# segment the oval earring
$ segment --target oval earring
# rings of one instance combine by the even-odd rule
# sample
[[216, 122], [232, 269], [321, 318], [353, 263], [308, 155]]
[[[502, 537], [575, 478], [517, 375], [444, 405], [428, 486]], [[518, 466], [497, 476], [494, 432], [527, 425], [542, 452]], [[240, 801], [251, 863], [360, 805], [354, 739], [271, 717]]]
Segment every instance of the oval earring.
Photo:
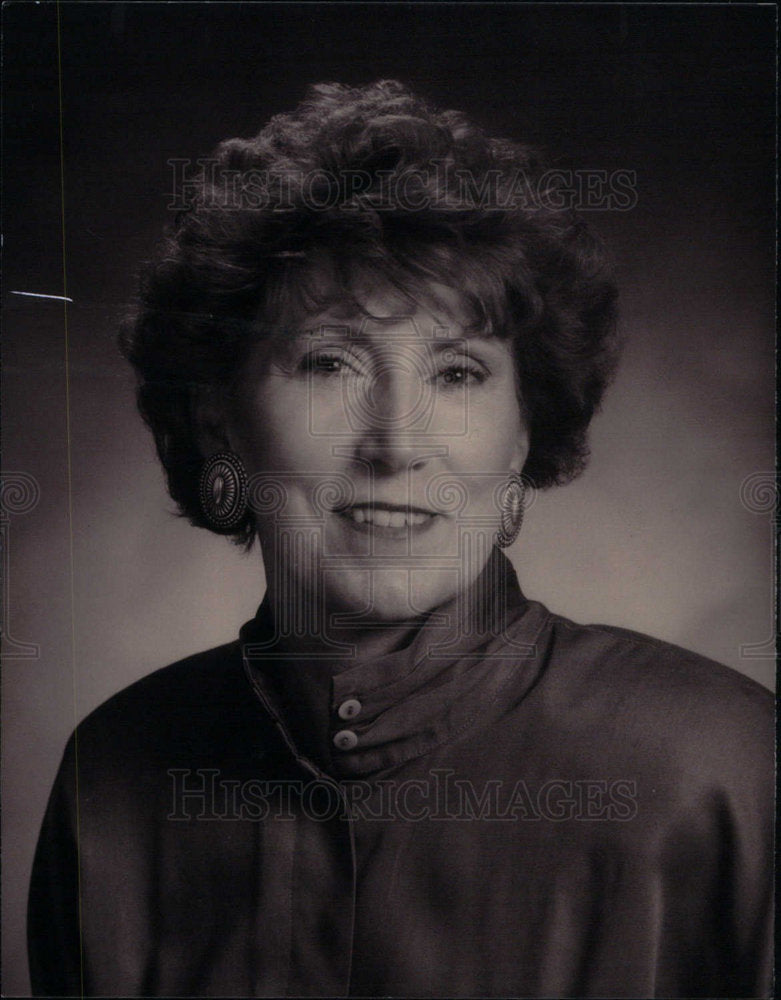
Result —
[[224, 533], [236, 528], [246, 515], [248, 487], [246, 471], [240, 458], [235, 452], [218, 452], [205, 461], [201, 471], [199, 483], [199, 495], [202, 512], [206, 521], [213, 530]]
[[520, 474], [514, 473], [510, 477], [502, 497], [501, 514], [501, 525], [495, 536], [495, 542], [501, 549], [509, 546], [517, 539], [523, 523], [524, 511], [525, 488], [523, 480]]

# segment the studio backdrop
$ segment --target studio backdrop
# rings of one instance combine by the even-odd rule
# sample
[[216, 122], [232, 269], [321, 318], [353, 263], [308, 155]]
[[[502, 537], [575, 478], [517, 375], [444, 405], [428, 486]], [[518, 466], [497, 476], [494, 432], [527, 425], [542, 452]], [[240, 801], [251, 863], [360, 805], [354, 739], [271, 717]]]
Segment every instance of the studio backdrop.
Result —
[[3, 560], [3, 860], [4, 994], [28, 994], [24, 921], [31, 860], [45, 804], [67, 736], [83, 716], [126, 684], [179, 657], [232, 639], [264, 595], [263, 567], [257, 549], [248, 554], [174, 516], [150, 438], [135, 410], [133, 377], [117, 350], [116, 332], [137, 279], [197, 162], [225, 137], [254, 135], [272, 114], [289, 109], [313, 82], [399, 79], [439, 105], [464, 110], [490, 132], [541, 145], [616, 261], [625, 351], [619, 374], [593, 427], [591, 464], [575, 484], [533, 495], [521, 537], [509, 551], [525, 593], [568, 617], [629, 627], [695, 650], [771, 686], [773, 675], [775, 501], [774, 454], [774, 8], [767, 6], [650, 5], [42, 3], [4, 7]]

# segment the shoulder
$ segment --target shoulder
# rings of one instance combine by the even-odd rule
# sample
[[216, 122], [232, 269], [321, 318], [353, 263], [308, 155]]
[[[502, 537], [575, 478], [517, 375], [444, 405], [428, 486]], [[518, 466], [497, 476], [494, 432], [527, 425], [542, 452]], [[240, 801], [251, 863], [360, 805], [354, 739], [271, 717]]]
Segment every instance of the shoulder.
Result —
[[772, 716], [774, 699], [770, 691], [738, 671], [685, 648], [628, 629], [602, 624], [579, 624], [559, 615], [548, 613], [547, 630], [554, 664], [567, 669], [567, 684], [608, 684], [617, 698], [648, 698], [649, 707], [665, 702], [688, 705], [695, 703], [700, 710], [708, 706], [737, 708]]
[[238, 735], [257, 725], [259, 707], [244, 673], [240, 643], [235, 641], [188, 657], [151, 673], [115, 694], [89, 714], [76, 728], [69, 747], [78, 746], [80, 770], [100, 766], [102, 762], [132, 759], [135, 766], [152, 761], [175, 763], [178, 758], [208, 758], [225, 745], [228, 734]]
[[589, 735], [592, 745], [598, 744], [600, 732], [607, 746], [617, 739], [637, 751], [692, 774], [735, 775], [768, 772], [772, 769], [775, 699], [769, 690], [737, 671], [684, 648], [629, 630], [607, 625], [581, 625], [549, 612], [544, 635], [546, 663], [542, 686], [547, 712], [567, 721], [568, 727]]
[[218, 698], [228, 692], [235, 684], [237, 671], [241, 664], [240, 648], [238, 642], [231, 642], [187, 657], [154, 671], [116, 693], [86, 717], [81, 726], [88, 727], [97, 725], [106, 717], [133, 715], [140, 710], [147, 714], [186, 704], [188, 708], [203, 702], [204, 698]]
[[716, 679], [721, 683], [769, 696], [769, 692], [756, 682], [734, 669], [684, 647], [626, 628], [604, 624], [579, 624], [560, 615], [548, 612], [550, 626], [562, 641], [569, 641], [584, 651], [593, 650], [600, 660], [607, 659], [619, 661], [629, 660], [637, 670], [643, 665], [664, 663], [674, 667], [674, 675], [683, 682], [693, 679], [698, 682], [705, 678]]

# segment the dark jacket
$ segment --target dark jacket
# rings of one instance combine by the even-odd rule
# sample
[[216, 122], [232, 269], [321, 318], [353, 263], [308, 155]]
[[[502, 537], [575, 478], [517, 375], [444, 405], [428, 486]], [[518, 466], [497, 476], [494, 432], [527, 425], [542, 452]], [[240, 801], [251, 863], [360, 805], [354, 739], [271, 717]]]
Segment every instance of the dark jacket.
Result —
[[335, 675], [275, 658], [263, 608], [235, 642], [160, 670], [110, 699], [83, 722], [68, 744], [41, 832], [30, 890], [29, 935], [33, 988], [38, 995], [274, 996], [756, 997], [770, 995], [773, 771], [772, 696], [750, 679], [682, 649], [616, 628], [576, 625], [523, 598], [508, 562], [496, 557], [507, 584], [506, 614], [472, 635], [425, 629], [412, 647], [370, 663], [351, 664]]

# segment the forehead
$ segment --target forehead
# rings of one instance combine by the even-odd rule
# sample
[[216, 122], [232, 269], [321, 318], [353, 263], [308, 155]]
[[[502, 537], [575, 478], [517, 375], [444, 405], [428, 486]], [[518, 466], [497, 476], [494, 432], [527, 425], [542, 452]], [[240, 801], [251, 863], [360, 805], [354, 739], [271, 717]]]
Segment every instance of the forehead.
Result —
[[388, 286], [365, 287], [356, 291], [355, 295], [330, 303], [328, 307], [304, 316], [299, 332], [312, 337], [337, 334], [346, 337], [357, 337], [381, 340], [385, 337], [405, 337], [440, 340], [466, 337], [472, 326], [468, 308], [462, 297], [454, 290], [443, 285], [431, 283], [427, 286], [425, 294], [413, 297]]

